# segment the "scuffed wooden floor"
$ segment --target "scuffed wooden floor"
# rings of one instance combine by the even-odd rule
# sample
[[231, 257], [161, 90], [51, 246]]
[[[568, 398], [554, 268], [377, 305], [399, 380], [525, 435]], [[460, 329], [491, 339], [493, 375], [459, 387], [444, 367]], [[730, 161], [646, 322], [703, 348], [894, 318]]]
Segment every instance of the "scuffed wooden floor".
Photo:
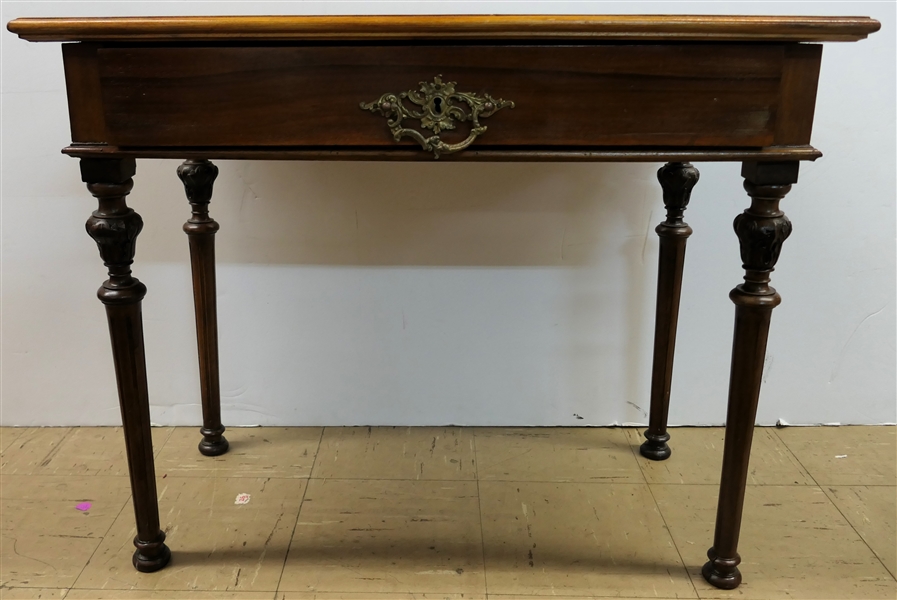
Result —
[[[893, 599], [897, 593], [897, 427], [757, 428], [741, 540], [743, 586], [730, 593], [710, 587], [699, 574], [712, 538], [723, 437], [721, 428], [673, 428], [672, 458], [658, 464], [639, 457], [640, 430], [614, 428], [229, 428], [230, 453], [215, 459], [199, 455], [197, 428], [154, 428], [161, 521], [173, 553], [171, 565], [156, 574], [139, 574], [131, 567], [133, 516], [120, 428], [0, 428], [0, 598], [117, 599], [439, 599], [596, 598]], [[239, 494], [250, 494], [248, 503], [234, 503]]]

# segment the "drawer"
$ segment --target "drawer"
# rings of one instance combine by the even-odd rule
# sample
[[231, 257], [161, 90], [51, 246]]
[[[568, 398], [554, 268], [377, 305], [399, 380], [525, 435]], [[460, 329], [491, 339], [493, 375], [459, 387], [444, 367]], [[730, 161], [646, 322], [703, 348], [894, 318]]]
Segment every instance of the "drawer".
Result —
[[[818, 47], [793, 44], [681, 44], [523, 45], [298, 45], [126, 47], [83, 44], [65, 51], [70, 100], [81, 86], [99, 88], [102, 104], [72, 108], [74, 142], [100, 142], [121, 147], [306, 147], [421, 148], [411, 134], [395, 138], [381, 109], [363, 110], [361, 103], [374, 103], [386, 93], [417, 92], [440, 81], [455, 84], [455, 91], [514, 102], [479, 119], [486, 128], [471, 144], [479, 148], [626, 147], [753, 147], [808, 143], [819, 58]], [[800, 113], [802, 103], [810, 113], [806, 131], [776, 129], [781, 112]], [[449, 145], [469, 138], [471, 123], [445, 118], [454, 128], [438, 133]], [[793, 92], [795, 76], [811, 80], [813, 94]], [[432, 136], [419, 120], [406, 118], [401, 126]], [[401, 101], [411, 109], [422, 109], [407, 98]], [[448, 101], [466, 109], [464, 101]]]

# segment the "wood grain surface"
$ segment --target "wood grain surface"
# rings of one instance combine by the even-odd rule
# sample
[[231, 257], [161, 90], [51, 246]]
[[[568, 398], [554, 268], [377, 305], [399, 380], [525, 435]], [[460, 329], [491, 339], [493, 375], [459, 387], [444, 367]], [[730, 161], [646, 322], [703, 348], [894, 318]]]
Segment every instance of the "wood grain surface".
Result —
[[[763, 147], [774, 142], [784, 60], [784, 45], [666, 45], [538, 46], [440, 46], [312, 47], [276, 46], [99, 48], [97, 62], [106, 130], [104, 139], [74, 140], [126, 146], [369, 146], [420, 148], [410, 137], [395, 142], [383, 115], [360, 109], [359, 103], [376, 101], [383, 94], [415, 90], [438, 75], [457, 84], [457, 90], [511, 100], [516, 104], [480, 121], [489, 129], [475, 140], [476, 147], [536, 145], [547, 146], [720, 146]], [[456, 130], [441, 134], [444, 141], [453, 144], [466, 138], [470, 124], [460, 123]], [[418, 122], [408, 121], [406, 126], [427, 133]], [[98, 101], [92, 94], [84, 102]], [[96, 108], [84, 109], [92, 116]]]

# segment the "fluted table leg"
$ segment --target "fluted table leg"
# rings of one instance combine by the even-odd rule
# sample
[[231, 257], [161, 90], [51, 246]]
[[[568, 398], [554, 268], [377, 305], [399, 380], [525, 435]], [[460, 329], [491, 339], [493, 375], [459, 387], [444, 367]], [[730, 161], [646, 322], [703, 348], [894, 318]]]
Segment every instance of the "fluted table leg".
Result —
[[731, 291], [730, 298], [736, 305], [735, 324], [724, 451], [714, 543], [708, 552], [709, 561], [704, 565], [702, 572], [706, 580], [718, 588], [733, 589], [741, 583], [742, 577], [738, 567], [741, 560], [737, 551], [751, 447], [772, 310], [781, 302], [781, 297], [768, 283], [784, 242], [791, 232], [791, 223], [779, 208], [779, 203], [797, 180], [798, 162], [778, 163], [744, 163], [742, 171], [745, 189], [752, 199], [751, 206], [735, 219], [734, 227], [740, 243], [741, 257], [745, 271], [744, 282]]
[[218, 351], [217, 309], [214, 235], [219, 229], [218, 223], [210, 217], [208, 208], [218, 168], [208, 160], [187, 160], [176, 170], [184, 185], [193, 214], [183, 227], [188, 236], [192, 271], [203, 418], [203, 426], [200, 431], [203, 437], [199, 444], [200, 453], [207, 456], [217, 456], [225, 453], [230, 445], [223, 435], [225, 428], [221, 422]]
[[654, 350], [650, 404], [649, 428], [644, 433], [646, 440], [640, 447], [640, 453], [647, 458], [654, 460], [664, 460], [670, 456], [671, 451], [667, 443], [670, 439], [667, 428], [671, 384], [686, 242], [693, 230], [683, 220], [683, 214], [688, 204], [691, 192], [699, 178], [699, 171], [689, 163], [676, 162], [667, 164], [659, 170], [657, 176], [663, 190], [663, 199], [667, 212], [666, 219], [655, 228], [660, 240]]
[[146, 293], [146, 287], [130, 274], [137, 238], [143, 226], [141, 217], [126, 205], [126, 197], [133, 187], [132, 177], [136, 169], [134, 159], [80, 159], [82, 179], [98, 201], [98, 207], [86, 223], [87, 232], [96, 241], [110, 277], [98, 290], [98, 296], [106, 308], [112, 346], [137, 530], [133, 563], [137, 570], [147, 572], [159, 570], [169, 562], [171, 553], [164, 543], [165, 535], [160, 528], [155, 479], [141, 309], [141, 302]]

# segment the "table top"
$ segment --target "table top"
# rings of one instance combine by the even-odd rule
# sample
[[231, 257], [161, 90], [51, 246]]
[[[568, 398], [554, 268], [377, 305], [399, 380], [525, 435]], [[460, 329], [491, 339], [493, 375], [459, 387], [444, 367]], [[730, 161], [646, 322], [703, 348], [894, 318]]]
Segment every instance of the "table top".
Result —
[[279, 41], [480, 40], [619, 41], [797, 42], [857, 41], [878, 30], [881, 23], [868, 17], [793, 16], [629, 15], [433, 15], [429, 16], [242, 16], [83, 18], [23, 18], [10, 21], [7, 29], [30, 41], [97, 41], [128, 42], [213, 41], [236, 40]]

